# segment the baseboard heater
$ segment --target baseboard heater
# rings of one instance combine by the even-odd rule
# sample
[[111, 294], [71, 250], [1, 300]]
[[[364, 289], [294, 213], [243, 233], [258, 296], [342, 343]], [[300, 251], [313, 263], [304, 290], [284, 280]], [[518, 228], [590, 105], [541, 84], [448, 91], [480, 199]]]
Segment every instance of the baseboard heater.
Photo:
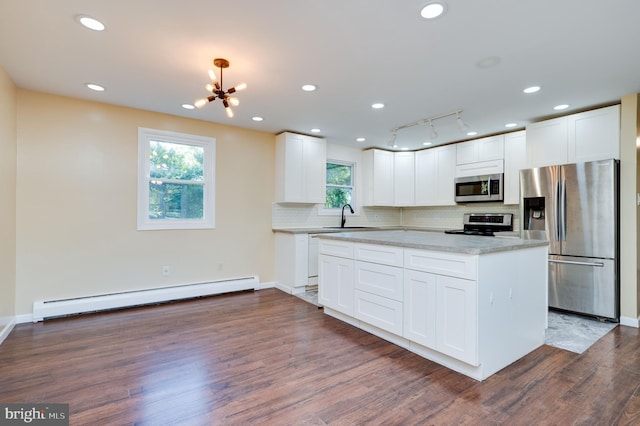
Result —
[[116, 293], [67, 299], [34, 302], [33, 309], [33, 322], [41, 321], [45, 319], [78, 314], [130, 307], [212, 295], [238, 291], [259, 289], [259, 280], [257, 276], [218, 281], [160, 288]]

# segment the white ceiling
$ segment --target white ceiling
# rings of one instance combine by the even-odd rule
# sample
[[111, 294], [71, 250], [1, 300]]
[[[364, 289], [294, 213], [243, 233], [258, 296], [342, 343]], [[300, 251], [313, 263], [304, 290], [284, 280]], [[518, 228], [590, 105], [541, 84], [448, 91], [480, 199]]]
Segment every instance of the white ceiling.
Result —
[[[463, 108], [462, 119], [481, 136], [506, 131], [504, 123], [517, 122], [519, 127], [554, 115], [553, 105], [570, 103], [569, 112], [616, 102], [624, 95], [640, 91], [640, 0], [446, 0], [447, 14], [429, 22], [418, 15], [426, 0], [239, 0], [233, 1], [211, 0], [0, 0], [0, 62], [18, 87], [222, 123], [275, 133], [286, 130], [309, 134], [315, 126], [332, 143], [361, 147], [386, 147], [394, 127]], [[218, 101], [193, 112], [180, 107], [206, 95], [207, 71], [216, 57], [227, 58], [232, 65], [224, 73], [224, 88], [246, 81], [248, 90], [237, 93], [241, 103], [229, 119]], [[453, 116], [433, 122], [439, 135], [436, 144], [469, 139], [457, 127]], [[398, 132], [398, 146], [418, 150], [428, 138], [427, 127], [419, 126]], [[89, 30], [76, 23], [77, 14], [87, 14], [104, 22], [107, 28], [102, 33]], [[501, 59], [495, 67], [481, 68], [477, 63], [492, 56]], [[83, 84], [91, 81], [107, 87], [103, 93], [90, 92]], [[526, 96], [521, 90], [534, 84], [543, 87], [540, 92]], [[307, 82], [318, 85], [317, 92], [305, 93], [299, 87]], [[384, 102], [385, 108], [376, 111], [370, 107], [373, 102]], [[253, 122], [252, 116], [265, 117], [263, 122]], [[366, 137], [365, 143], [355, 142], [356, 137]]]

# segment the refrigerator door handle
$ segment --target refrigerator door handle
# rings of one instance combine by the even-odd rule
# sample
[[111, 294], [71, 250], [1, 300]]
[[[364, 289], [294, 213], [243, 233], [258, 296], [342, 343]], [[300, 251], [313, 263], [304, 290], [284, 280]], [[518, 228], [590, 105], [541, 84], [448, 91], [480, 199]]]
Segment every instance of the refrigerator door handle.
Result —
[[561, 185], [560, 206], [560, 238], [562, 241], [566, 241], [566, 227], [567, 229], [566, 222], [566, 181], [564, 178]]
[[555, 197], [553, 197], [554, 205], [554, 222], [555, 220], [554, 232], [555, 240], [560, 242], [560, 233], [559, 228], [560, 224], [559, 221], [560, 217], [559, 213], [559, 209], [560, 183], [556, 179], [555, 186]]
[[604, 267], [604, 263], [600, 262], [587, 262], [571, 261], [561, 260], [549, 259], [548, 262], [550, 263], [565, 264], [576, 265], [585, 266]]

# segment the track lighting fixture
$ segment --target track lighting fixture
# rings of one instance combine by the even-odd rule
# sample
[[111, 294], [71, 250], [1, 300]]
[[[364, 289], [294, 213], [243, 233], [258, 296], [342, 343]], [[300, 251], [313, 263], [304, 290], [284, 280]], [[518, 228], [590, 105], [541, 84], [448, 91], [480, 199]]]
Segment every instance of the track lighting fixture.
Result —
[[468, 125], [464, 122], [460, 116], [460, 112], [462, 111], [460, 111], [456, 113], [456, 121], [462, 133], [467, 134], [470, 130]]
[[396, 132], [393, 132], [392, 136], [388, 143], [388, 146], [394, 148], [398, 147], [397, 146], [395, 143], [397, 136]]
[[229, 118], [234, 116], [231, 106], [237, 106], [239, 102], [238, 98], [230, 96], [232, 94], [247, 87], [246, 83], [242, 83], [225, 91], [223, 88], [223, 69], [228, 68], [229, 66], [229, 61], [221, 58], [217, 58], [213, 60], [213, 64], [220, 69], [220, 80], [217, 79], [215, 73], [211, 68], [209, 71], [209, 76], [211, 80], [211, 83], [206, 85], [206, 89], [213, 94], [205, 98], [199, 99], [194, 102], [194, 106], [200, 108], [209, 102], [212, 102], [218, 99], [222, 100], [223, 105]]
[[469, 133], [469, 128], [466, 123], [464, 123], [461, 117], [462, 109], [458, 109], [458, 110], [436, 116], [426, 118], [391, 129], [393, 135], [388, 144], [389, 147], [396, 147], [395, 142], [397, 136], [397, 132], [400, 130], [419, 125], [423, 125], [425, 124], [429, 126], [429, 138], [432, 140], [438, 138], [438, 134], [435, 129], [433, 121], [455, 115], [456, 117], [456, 121], [461, 131], [465, 134]]

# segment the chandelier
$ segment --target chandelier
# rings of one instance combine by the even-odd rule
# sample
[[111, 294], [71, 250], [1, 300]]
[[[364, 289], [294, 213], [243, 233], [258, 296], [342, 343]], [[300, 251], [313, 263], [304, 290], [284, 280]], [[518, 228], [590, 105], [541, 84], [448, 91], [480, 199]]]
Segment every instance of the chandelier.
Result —
[[223, 88], [223, 69], [228, 68], [229, 66], [229, 61], [221, 58], [217, 58], [213, 60], [213, 65], [219, 68], [220, 78], [218, 81], [215, 73], [211, 68], [209, 71], [211, 82], [205, 86], [207, 90], [213, 94], [207, 97], [199, 99], [194, 102], [194, 107], [201, 108], [209, 102], [212, 102], [219, 98], [222, 102], [228, 117], [233, 117], [233, 112], [230, 106], [237, 106], [239, 102], [238, 98], [230, 95], [247, 87], [246, 83], [242, 83], [225, 91]]

